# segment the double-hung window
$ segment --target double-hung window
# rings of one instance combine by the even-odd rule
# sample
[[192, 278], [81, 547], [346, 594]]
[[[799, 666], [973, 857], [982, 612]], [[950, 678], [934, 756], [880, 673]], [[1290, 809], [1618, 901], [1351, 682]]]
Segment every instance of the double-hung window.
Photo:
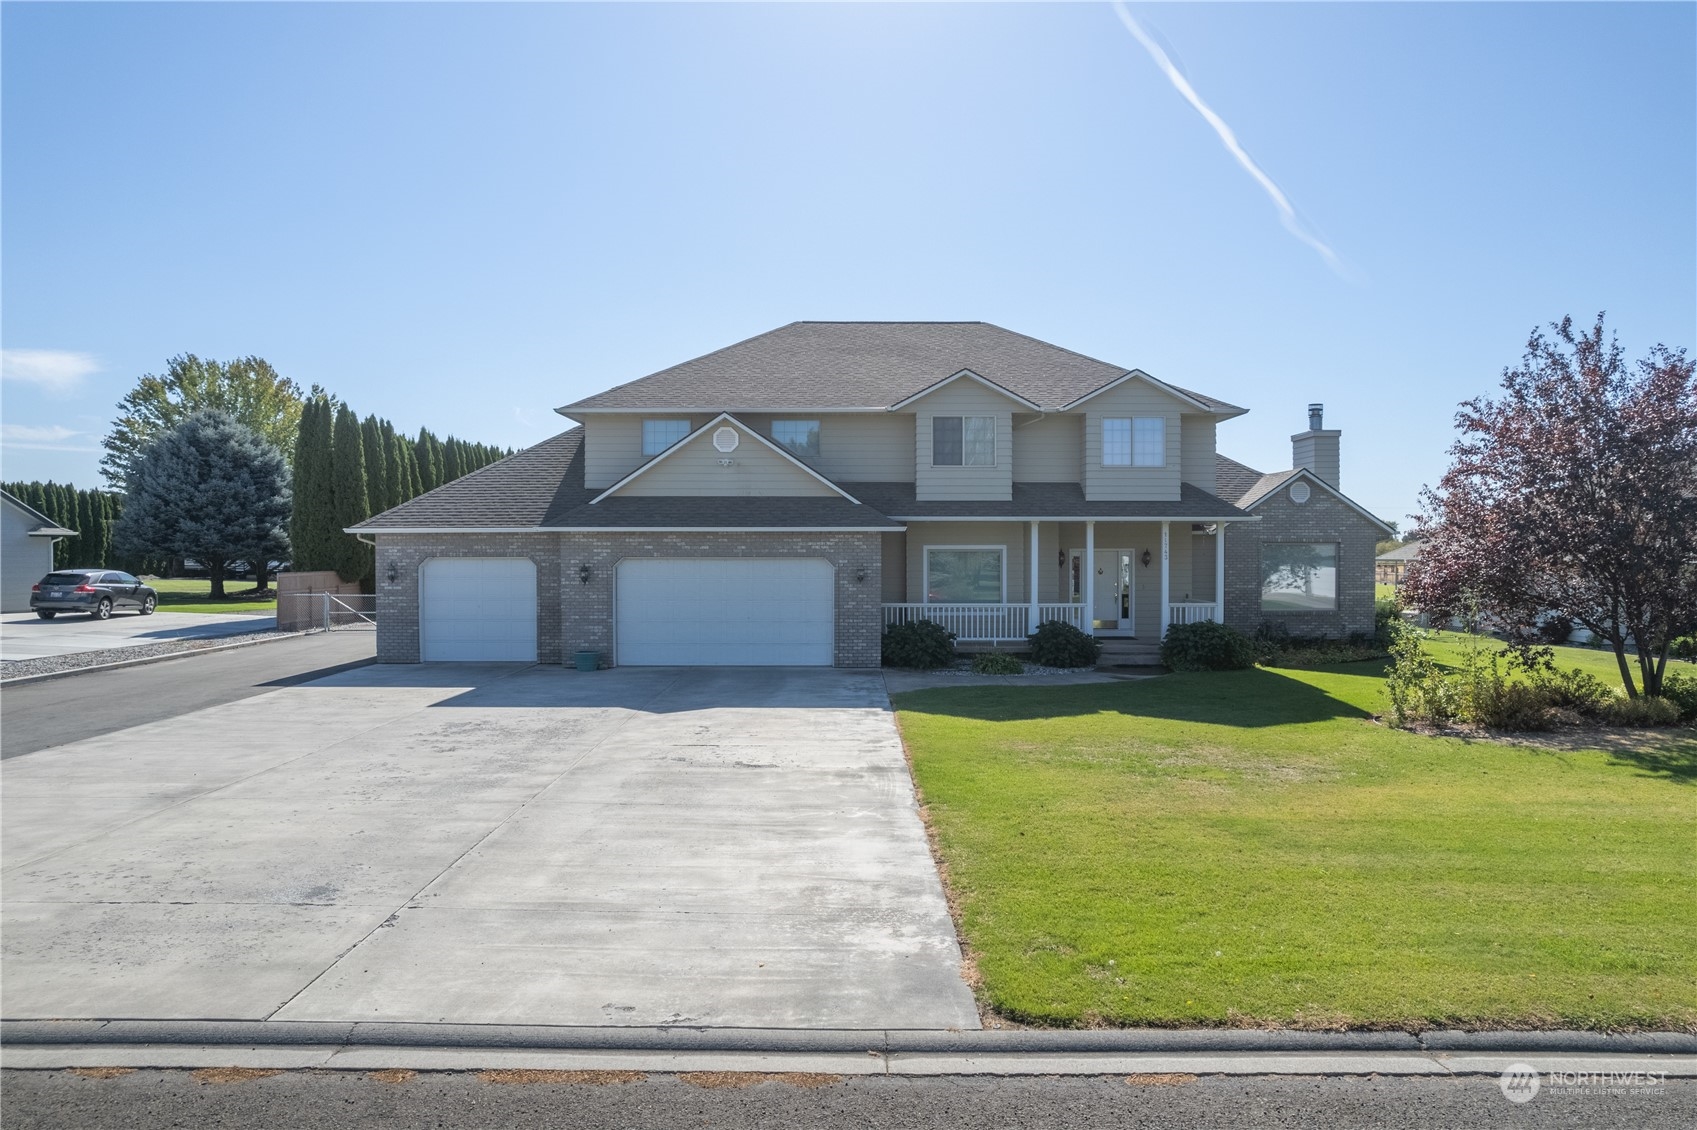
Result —
[[1102, 462], [1104, 466], [1161, 467], [1166, 466], [1165, 445], [1166, 423], [1163, 417], [1133, 417], [1129, 418], [1105, 418], [1102, 422]]
[[996, 416], [934, 416], [933, 424], [932, 466], [994, 466], [996, 462]]
[[659, 454], [683, 439], [689, 432], [690, 428], [688, 419], [644, 419], [642, 426], [642, 450], [644, 456], [654, 456]]
[[780, 446], [805, 460], [816, 460], [820, 454], [820, 422], [816, 420], [775, 420], [772, 424], [772, 438]]

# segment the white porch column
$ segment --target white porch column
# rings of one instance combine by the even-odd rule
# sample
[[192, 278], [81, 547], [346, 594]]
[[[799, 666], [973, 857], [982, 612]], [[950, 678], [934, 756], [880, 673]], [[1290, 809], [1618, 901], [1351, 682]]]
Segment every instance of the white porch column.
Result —
[[1030, 540], [1028, 580], [1028, 633], [1035, 632], [1039, 624], [1039, 596], [1038, 592], [1040, 563], [1039, 558], [1039, 523], [1032, 520], [1029, 524], [1029, 536]]
[[1161, 573], [1160, 620], [1159, 638], [1163, 640], [1169, 627], [1170, 609], [1170, 521], [1162, 521], [1161, 526], [1161, 559], [1162, 569]]
[[1096, 574], [1094, 558], [1094, 521], [1087, 521], [1084, 570], [1085, 574], [1083, 622], [1083, 629], [1088, 634], [1095, 635], [1094, 620], [1094, 578]]
[[1214, 584], [1215, 616], [1217, 622], [1224, 623], [1224, 586], [1225, 564], [1224, 539], [1228, 524], [1222, 521], [1216, 523], [1215, 538], [1215, 579]]

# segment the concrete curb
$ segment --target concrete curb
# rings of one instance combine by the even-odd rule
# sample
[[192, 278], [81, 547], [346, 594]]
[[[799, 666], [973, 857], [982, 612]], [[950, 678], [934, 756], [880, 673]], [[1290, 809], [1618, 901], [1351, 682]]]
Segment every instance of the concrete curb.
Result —
[[[276, 634], [269, 637], [201, 648], [192, 648], [161, 654], [61, 670], [0, 680], [0, 688], [22, 685], [102, 671], [138, 666], [264, 644], [311, 634], [308, 630]], [[105, 649], [118, 651], [125, 649]]]
[[0, 1046], [49, 1046], [190, 1045], [200, 1047], [306, 1046], [587, 1051], [818, 1054], [1053, 1055], [1108, 1054], [1461, 1052], [1470, 1053], [1697, 1055], [1697, 1035], [1671, 1032], [1614, 1035], [1583, 1031], [1495, 1032], [1311, 1032], [1280, 1030], [996, 1030], [992, 1031], [807, 1029], [666, 1028], [280, 1021], [0, 1020]]

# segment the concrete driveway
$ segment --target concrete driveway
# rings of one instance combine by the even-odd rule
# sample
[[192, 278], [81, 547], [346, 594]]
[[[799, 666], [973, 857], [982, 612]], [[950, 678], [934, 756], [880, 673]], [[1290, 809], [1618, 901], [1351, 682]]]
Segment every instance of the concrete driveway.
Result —
[[145, 617], [131, 611], [116, 611], [110, 620], [100, 621], [81, 614], [63, 614], [48, 622], [32, 612], [0, 615], [0, 660], [19, 660], [188, 639], [214, 638], [268, 630], [276, 626], [272, 612], [240, 613], [159, 613]]
[[584, 675], [557, 669], [380, 665], [8, 760], [3, 765], [4, 1018], [119, 1017], [620, 1025], [883, 1028], [979, 1027], [879, 674], [789, 669], [624, 669]]

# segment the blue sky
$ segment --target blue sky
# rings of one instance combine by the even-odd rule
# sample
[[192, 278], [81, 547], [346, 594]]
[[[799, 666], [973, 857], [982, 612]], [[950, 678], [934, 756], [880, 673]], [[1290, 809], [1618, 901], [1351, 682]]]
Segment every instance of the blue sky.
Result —
[[563, 428], [552, 407], [795, 319], [986, 319], [1250, 407], [1220, 431], [1221, 450], [1265, 470], [1284, 466], [1311, 399], [1344, 431], [1344, 490], [1383, 516], [1401, 520], [1442, 470], [1456, 401], [1490, 390], [1536, 323], [1606, 309], [1628, 350], [1697, 344], [1697, 6], [1681, 5], [1133, 5], [1133, 15], [1297, 210], [1303, 230], [1336, 251], [1340, 270], [1285, 228], [1271, 200], [1107, 5], [57, 5], [7, 3], [0, 10], [3, 424], [0, 474], [97, 483], [98, 440], [132, 381], [181, 351], [222, 358], [251, 353], [399, 424], [521, 447]]

